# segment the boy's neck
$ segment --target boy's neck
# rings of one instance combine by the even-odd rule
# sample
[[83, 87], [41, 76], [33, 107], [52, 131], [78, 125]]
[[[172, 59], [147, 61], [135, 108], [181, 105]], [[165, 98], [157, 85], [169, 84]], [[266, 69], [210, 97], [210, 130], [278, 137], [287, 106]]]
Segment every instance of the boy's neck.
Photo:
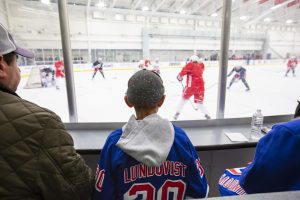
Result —
[[156, 107], [155, 109], [147, 110], [141, 110], [137, 111], [136, 109], [136, 119], [138, 120], [142, 120], [146, 117], [152, 114], [153, 114], [157, 113], [158, 109]]

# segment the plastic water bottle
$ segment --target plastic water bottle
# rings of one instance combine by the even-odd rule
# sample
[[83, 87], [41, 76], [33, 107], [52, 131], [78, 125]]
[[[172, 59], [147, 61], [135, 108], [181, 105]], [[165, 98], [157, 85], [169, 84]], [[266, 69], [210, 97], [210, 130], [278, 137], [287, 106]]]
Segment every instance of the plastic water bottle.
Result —
[[263, 125], [263, 116], [260, 109], [256, 109], [258, 110], [253, 114], [251, 124], [251, 131], [250, 138], [254, 140], [258, 140], [260, 139], [262, 135], [261, 133], [261, 129]]

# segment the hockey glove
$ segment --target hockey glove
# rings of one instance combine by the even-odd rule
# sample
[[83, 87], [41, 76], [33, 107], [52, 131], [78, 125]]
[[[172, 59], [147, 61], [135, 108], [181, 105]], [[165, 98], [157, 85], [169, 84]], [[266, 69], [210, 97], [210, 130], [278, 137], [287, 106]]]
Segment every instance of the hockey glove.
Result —
[[180, 83], [183, 79], [179, 74], [177, 77], [177, 79]]

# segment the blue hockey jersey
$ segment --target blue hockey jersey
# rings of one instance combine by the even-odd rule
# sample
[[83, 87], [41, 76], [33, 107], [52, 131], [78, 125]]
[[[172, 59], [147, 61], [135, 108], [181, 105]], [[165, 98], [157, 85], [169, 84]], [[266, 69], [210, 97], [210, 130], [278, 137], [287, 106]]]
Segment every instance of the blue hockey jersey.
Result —
[[[239, 181], [240, 186], [244, 189], [246, 193], [259, 193], [272, 192], [287, 191], [300, 190], [300, 123], [300, 119], [296, 119], [291, 121], [274, 125], [271, 131], [258, 142], [254, 159], [252, 163], [241, 171], [240, 175], [236, 175], [234, 176], [226, 170], [219, 182], [220, 193], [224, 196], [231, 195], [237, 195], [237, 193], [226, 186], [231, 184], [228, 182], [232, 178], [230, 182], [235, 180]], [[230, 177], [225, 181], [225, 176]]]
[[237, 77], [241, 78], [245, 78], [246, 74], [246, 69], [244, 67], [240, 66], [235, 66], [237, 67], [233, 67], [233, 68], [229, 74], [227, 75], [230, 76], [231, 76], [232, 73], [235, 72], [240, 76]]
[[245, 195], [246, 193], [242, 187], [240, 186], [239, 181], [241, 175], [245, 167], [241, 168], [236, 168], [226, 169], [224, 173], [219, 180], [219, 189], [221, 196], [226, 196], [241, 195]]
[[[208, 187], [200, 161], [194, 147], [183, 130], [167, 122], [172, 133], [168, 135], [164, 133], [169, 132], [167, 127], [161, 125], [163, 120], [156, 113], [147, 117], [140, 122], [131, 117], [128, 123], [121, 129], [116, 130], [109, 135], [101, 153], [96, 174], [96, 182], [93, 197], [93, 199], [153, 199], [183, 199], [187, 196], [197, 198], [202, 198], [207, 196], [208, 192]], [[128, 145], [125, 149], [123, 145]], [[151, 145], [155, 146], [151, 150]], [[148, 153], [154, 150], [154, 153]], [[136, 139], [140, 136], [140, 140]]]
[[103, 66], [103, 62], [99, 62], [98, 60], [94, 62], [93, 65], [94, 68], [102, 68]]

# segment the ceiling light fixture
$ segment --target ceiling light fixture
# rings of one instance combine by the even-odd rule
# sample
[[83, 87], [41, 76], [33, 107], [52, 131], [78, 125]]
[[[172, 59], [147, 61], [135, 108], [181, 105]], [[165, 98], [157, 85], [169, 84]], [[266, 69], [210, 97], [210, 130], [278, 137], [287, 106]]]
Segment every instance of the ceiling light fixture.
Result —
[[143, 6], [145, 7], [142, 7], [142, 11], [149, 11], [149, 8], [147, 6]]
[[273, 20], [270, 18], [264, 18], [264, 22], [271, 22]]
[[99, 8], [105, 8], [107, 6], [106, 3], [100, 1], [95, 5]]
[[123, 19], [123, 15], [119, 14], [116, 14], [115, 16], [115, 20], [122, 21]]
[[285, 23], [289, 24], [293, 23], [293, 20], [289, 19], [285, 21], [287, 22]]
[[41, 3], [48, 5], [50, 4], [50, 0], [41, 0]]
[[246, 20], [247, 18], [247, 16], [242, 16], [241, 15], [240, 20]]
[[186, 12], [185, 10], [181, 10], [180, 13], [181, 14], [183, 15], [187, 13]]
[[217, 17], [219, 15], [217, 13], [213, 13], [212, 15], [211, 13], [211, 17]]

